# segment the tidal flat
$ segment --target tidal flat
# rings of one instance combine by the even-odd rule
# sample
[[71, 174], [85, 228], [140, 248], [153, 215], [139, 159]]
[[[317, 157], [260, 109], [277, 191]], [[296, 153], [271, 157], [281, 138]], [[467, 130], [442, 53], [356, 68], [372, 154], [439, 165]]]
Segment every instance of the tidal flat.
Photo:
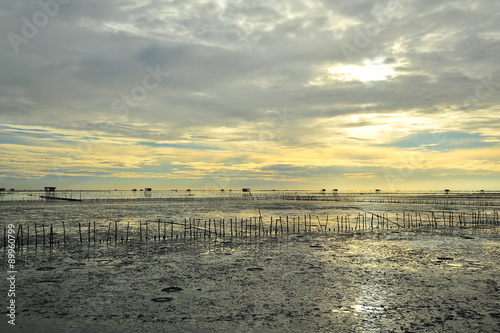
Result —
[[[0, 323], [0, 332], [76, 333], [129, 332], [464, 332], [498, 332], [500, 328], [500, 249], [499, 196], [488, 195], [445, 196], [350, 196], [340, 200], [335, 197], [318, 200], [317, 195], [311, 200], [255, 199], [182, 201], [139, 201], [129, 200], [94, 202], [2, 202], [4, 236], [8, 225], [12, 225], [16, 235], [16, 326], [8, 325], [7, 292], [3, 296], [3, 319]], [[3, 247], [3, 272], [9, 272], [7, 247]]]
[[291, 235], [276, 237], [217, 239], [190, 241], [178, 240], [163, 244], [140, 245], [136, 244], [100, 245], [84, 249], [77, 247], [60, 250], [40, 250], [27, 256], [28, 260], [19, 271], [17, 283], [19, 287], [17, 324], [14, 328], [2, 321], [2, 332], [300, 332], [496, 332], [500, 326], [500, 286], [498, 281], [500, 256], [498, 230], [457, 230], [423, 230], [356, 233]]

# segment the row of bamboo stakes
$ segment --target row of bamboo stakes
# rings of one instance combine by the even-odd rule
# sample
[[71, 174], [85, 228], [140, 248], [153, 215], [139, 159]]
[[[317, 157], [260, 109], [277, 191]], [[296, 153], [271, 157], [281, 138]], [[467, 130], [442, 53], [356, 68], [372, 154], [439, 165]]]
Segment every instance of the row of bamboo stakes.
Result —
[[[99, 232], [96, 226], [96, 222], [86, 224], [78, 223], [78, 234], [77, 243], [82, 244], [113, 243], [135, 241], [143, 242], [176, 239], [220, 238], [233, 237], [266, 236], [288, 234], [345, 232], [379, 230], [395, 228], [403, 228], [407, 229], [428, 227], [432, 228], [445, 227], [469, 227], [489, 225], [500, 225], [500, 214], [496, 211], [491, 212], [481, 211], [468, 213], [462, 212], [444, 212], [439, 213], [433, 212], [423, 213], [419, 212], [395, 214], [395, 218], [389, 219], [388, 214], [378, 214], [367, 212], [358, 214], [352, 217], [348, 215], [337, 216], [331, 220], [328, 215], [322, 222], [318, 216], [307, 215], [275, 218], [271, 217], [267, 224], [261, 216], [248, 218], [214, 219], [184, 218], [182, 223], [161, 220], [145, 222], [139, 221], [137, 229], [127, 221], [125, 229], [120, 230], [118, 221], [108, 223], [105, 233]], [[62, 221], [62, 234], [54, 232], [54, 225], [39, 224], [35, 223], [30, 236], [30, 226], [26, 224], [26, 235], [22, 224], [18, 225], [16, 237], [16, 246], [51, 246], [69, 243], [66, 223]], [[3, 246], [7, 246], [7, 232], [5, 224]]]
[[[228, 195], [229, 192], [221, 192], [225, 195], [211, 196], [192, 196], [189, 194], [176, 197], [164, 196], [117, 198], [110, 198], [102, 197], [81, 199], [82, 201], [91, 202], [111, 202], [134, 201], [177, 201], [181, 202], [186, 201], [211, 201], [240, 200], [244, 199], [251, 200], [273, 200], [327, 201], [356, 202], [385, 203], [410, 204], [435, 204], [477, 206], [494, 206], [498, 205], [499, 193], [483, 193], [467, 194], [459, 193], [446, 195], [429, 193], [410, 195], [392, 194], [358, 193], [354, 194], [346, 193], [305, 193], [301, 194], [293, 193], [255, 193], [251, 195], [234, 192]], [[20, 202], [44, 202], [48, 199], [37, 196], [36, 199], [29, 198], [24, 198], [17, 200], [9, 200], [9, 202], [15, 201]], [[73, 199], [64, 197], [67, 193], [62, 192], [58, 195], [63, 195], [62, 199]]]

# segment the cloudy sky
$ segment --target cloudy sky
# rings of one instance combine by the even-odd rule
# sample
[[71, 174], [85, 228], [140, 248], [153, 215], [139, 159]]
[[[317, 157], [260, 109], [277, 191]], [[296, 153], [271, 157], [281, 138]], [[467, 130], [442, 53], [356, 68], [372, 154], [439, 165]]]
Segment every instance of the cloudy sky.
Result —
[[37, 189], [47, 185], [62, 188], [126, 189], [134, 187], [211, 189], [247, 187], [269, 189], [338, 189], [429, 190], [447, 188], [463, 190], [500, 189], [500, 4], [492, 0], [448, 1], [427, 0], [263, 1], [216, 0], [194, 1], [158, 0], [43, 0], [39, 1], [1, 1], [0, 12], [0, 187]]

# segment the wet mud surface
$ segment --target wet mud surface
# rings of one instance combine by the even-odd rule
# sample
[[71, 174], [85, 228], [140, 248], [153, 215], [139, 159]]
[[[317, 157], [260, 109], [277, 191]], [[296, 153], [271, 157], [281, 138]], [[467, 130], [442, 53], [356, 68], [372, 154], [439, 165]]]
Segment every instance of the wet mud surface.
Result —
[[6, 324], [4, 311], [0, 332], [58, 332], [73, 333], [96, 332], [494, 332], [500, 331], [500, 239], [496, 233], [465, 234], [458, 231], [420, 231], [333, 235], [312, 234], [274, 238], [237, 239], [220, 241], [175, 242], [143, 246], [129, 244], [80, 250], [76, 247], [52, 252], [39, 250], [35, 255], [26, 255], [27, 261], [18, 270], [16, 328]]

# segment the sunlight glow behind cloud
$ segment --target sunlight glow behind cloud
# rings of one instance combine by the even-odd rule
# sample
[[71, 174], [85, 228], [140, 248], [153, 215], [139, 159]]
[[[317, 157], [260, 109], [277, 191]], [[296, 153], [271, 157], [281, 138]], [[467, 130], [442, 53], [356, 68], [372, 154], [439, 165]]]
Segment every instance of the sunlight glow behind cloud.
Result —
[[356, 80], [364, 82], [373, 81], [378, 81], [385, 80], [389, 77], [395, 73], [392, 66], [384, 64], [379, 60], [373, 61], [365, 60], [362, 65], [342, 65], [328, 68], [328, 71], [331, 75], [331, 79], [335, 80], [346, 81]]
[[[494, 2], [458, 0], [447, 6], [430, 0], [397, 0], [331, 2], [318, 0], [301, 2], [259, 1], [148, 2], [91, 0], [67, 3], [38, 33], [15, 46], [9, 38], [0, 39], [0, 182], [0, 187], [40, 188], [44, 186], [121, 188], [138, 187], [145, 181], [157, 188], [185, 187], [200, 188], [224, 175], [224, 186], [274, 188], [391, 188], [388, 178], [397, 176], [397, 189], [460, 187], [463, 183], [478, 189], [496, 189], [500, 173], [500, 72], [498, 63], [500, 22]], [[22, 37], [23, 17], [31, 18], [40, 8], [35, 0], [18, 3], [0, 3], [0, 28], [6, 38], [11, 32]], [[169, 74], [156, 81], [152, 69]], [[348, 55], [343, 50], [342, 45], [350, 45]], [[399, 11], [390, 11], [398, 3]]]

